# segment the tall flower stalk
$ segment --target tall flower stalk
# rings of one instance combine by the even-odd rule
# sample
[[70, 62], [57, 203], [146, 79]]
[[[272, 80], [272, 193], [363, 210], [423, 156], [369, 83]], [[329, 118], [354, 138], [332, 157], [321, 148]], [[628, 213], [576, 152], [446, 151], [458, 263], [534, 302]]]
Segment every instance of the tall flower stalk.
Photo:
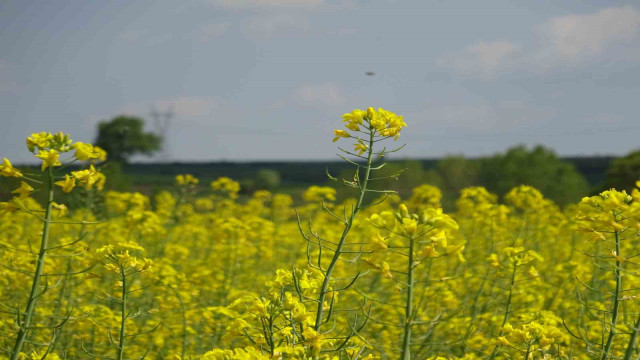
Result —
[[[42, 174], [25, 174], [14, 168], [6, 157], [0, 167], [0, 175], [24, 179], [19, 188], [13, 191], [16, 196], [9, 202], [0, 204], [3, 209], [11, 211], [23, 211], [38, 218], [43, 223], [39, 249], [37, 253], [28, 251], [36, 257], [31, 283], [31, 287], [24, 311], [18, 310], [16, 316], [18, 329], [16, 339], [10, 354], [10, 360], [16, 360], [20, 357], [31, 330], [35, 328], [34, 318], [38, 301], [50, 288], [48, 281], [48, 277], [65, 277], [81, 273], [87, 270], [79, 271], [69, 271], [57, 274], [45, 274], [44, 270], [48, 253], [52, 250], [71, 247], [82, 239], [82, 235], [76, 240], [69, 243], [50, 247], [50, 229], [52, 224], [59, 221], [52, 220], [52, 214], [55, 210], [62, 217], [67, 211], [66, 205], [54, 203], [55, 187], [59, 186], [64, 193], [68, 193], [73, 190], [77, 183], [90, 190], [94, 186], [101, 189], [106, 178], [91, 166], [89, 170], [73, 171], [57, 181], [56, 168], [63, 166], [59, 155], [75, 150], [74, 158], [68, 164], [77, 161], [95, 160], [104, 161], [106, 157], [106, 152], [98, 147], [78, 142], [74, 143], [67, 134], [59, 133], [54, 135], [46, 132], [32, 134], [26, 141], [27, 146], [34, 156], [42, 161], [41, 168]], [[43, 217], [41, 211], [30, 209], [25, 201], [35, 189], [30, 183], [35, 186], [44, 184], [47, 195]], [[57, 320], [59, 324], [52, 326], [38, 325], [37, 328], [44, 328], [53, 329], [54, 333], [53, 339], [47, 344], [48, 348], [47, 353], [54, 347], [57, 332], [66, 323], [70, 316], [70, 312], [65, 316], [45, 316], [50, 320]], [[85, 225], [89, 222], [65, 222], [69, 224]], [[29, 270], [8, 268], [24, 273], [29, 273]]]
[[[385, 164], [373, 165], [388, 153], [400, 150], [402, 147], [388, 151], [384, 148], [380, 150], [376, 149], [376, 143], [391, 138], [395, 140], [399, 137], [401, 128], [407, 126], [402, 117], [383, 109], [377, 111], [370, 107], [365, 112], [358, 109], [343, 115], [343, 122], [348, 130], [334, 130], [334, 143], [342, 138], [355, 140], [353, 151], [338, 148], [344, 154], [337, 155], [356, 169], [353, 179], [337, 179], [328, 174], [330, 179], [358, 190], [357, 200], [349, 212], [345, 207], [343, 216], [337, 215], [323, 203], [323, 209], [342, 223], [343, 227], [340, 238], [335, 241], [325, 239], [309, 226], [309, 235], [305, 232], [299, 218], [298, 223], [301, 233], [308, 242], [307, 252], [309, 266], [322, 274], [322, 281], [317, 295], [315, 317], [313, 328], [315, 333], [321, 335], [323, 326], [334, 316], [336, 295], [340, 292], [348, 289], [356, 282], [361, 272], [347, 278], [341, 278], [342, 285], [335, 284], [338, 280], [334, 277], [334, 272], [339, 261], [356, 262], [363, 253], [358, 250], [353, 250], [358, 244], [348, 241], [348, 235], [353, 226], [359, 212], [364, 208], [381, 203], [384, 199], [365, 204], [367, 193], [375, 193], [387, 195], [395, 191], [370, 189], [370, 181], [388, 177], [371, 177], [373, 172], [382, 168]], [[332, 253], [328, 265], [323, 264], [323, 250]], [[310, 255], [314, 246], [318, 252], [318, 256], [313, 259]], [[353, 332], [344, 337], [343, 346], [354, 334]], [[349, 254], [352, 258], [345, 258], [345, 254]], [[359, 327], [355, 324], [352, 328]]]

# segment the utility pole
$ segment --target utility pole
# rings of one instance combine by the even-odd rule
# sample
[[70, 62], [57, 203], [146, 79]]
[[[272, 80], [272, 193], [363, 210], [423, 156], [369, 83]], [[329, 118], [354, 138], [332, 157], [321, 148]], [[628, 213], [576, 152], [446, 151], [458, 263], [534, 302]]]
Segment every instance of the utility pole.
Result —
[[156, 134], [162, 138], [162, 146], [158, 154], [158, 160], [166, 163], [170, 161], [170, 149], [169, 138], [168, 136], [171, 123], [174, 114], [173, 107], [174, 106], [170, 106], [168, 110], [163, 112], [157, 110], [155, 106], [151, 105], [150, 115], [153, 120], [154, 125]]

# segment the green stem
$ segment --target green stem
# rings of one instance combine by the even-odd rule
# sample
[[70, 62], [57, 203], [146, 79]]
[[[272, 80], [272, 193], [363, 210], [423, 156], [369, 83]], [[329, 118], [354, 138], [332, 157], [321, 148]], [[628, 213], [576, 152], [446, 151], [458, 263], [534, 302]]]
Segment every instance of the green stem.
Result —
[[525, 354], [523, 359], [526, 360], [530, 359], [529, 358], [530, 353], [531, 349], [531, 344], [528, 344], [526, 352], [526, 354]]
[[369, 127], [370, 133], [367, 160], [364, 177], [362, 183], [360, 194], [349, 220], [346, 224], [331, 261], [324, 275], [324, 278], [319, 295], [319, 300], [317, 308], [314, 330], [318, 333], [323, 323], [323, 311], [325, 299], [327, 294], [329, 285], [332, 279], [332, 273], [336, 265], [338, 260], [342, 253], [342, 249], [347, 235], [351, 228], [356, 215], [360, 209], [365, 195], [370, 174], [371, 166], [373, 159], [373, 150], [375, 129], [370, 125]]
[[[515, 281], [517, 269], [517, 263], [515, 259], [513, 259], [513, 271], [511, 276], [511, 280], [509, 290], [509, 294], [507, 300], [505, 311], [503, 318], [503, 320], [498, 337], [502, 336], [504, 331], [504, 327], [508, 321], [511, 308], [511, 304], [512, 300], [513, 292], [515, 285]], [[492, 353], [489, 359], [494, 359], [496, 355], [499, 348], [499, 343], [494, 348]]]
[[640, 314], [634, 326], [632, 335], [625, 352], [624, 360], [628, 360], [631, 359], [632, 354], [636, 348], [636, 343], [638, 336], [640, 332]]
[[614, 337], [617, 333], [617, 329], [616, 329], [619, 310], [620, 298], [620, 294], [622, 286], [621, 270], [620, 251], [620, 244], [619, 235], [618, 231], [615, 231], [616, 259], [615, 278], [616, 276], [616, 287], [614, 297], [614, 304], [612, 312], [611, 327], [608, 336], [607, 342], [603, 350], [602, 360], [605, 360], [609, 358], [609, 354], [613, 341]]
[[22, 349], [25, 341], [30, 329], [31, 323], [35, 308], [37, 298], [43, 294], [37, 294], [45, 262], [45, 259], [48, 245], [52, 206], [54, 195], [54, 182], [53, 169], [49, 166], [48, 177], [48, 199], [46, 207], [41, 243], [31, 289], [25, 312], [24, 319], [20, 325], [17, 338], [11, 355], [10, 360], [17, 360]]
[[177, 289], [170, 286], [169, 287], [174, 293], [179, 302], [180, 307], [181, 311], [182, 323], [182, 341], [181, 354], [181, 358], [185, 358], [186, 349], [187, 345], [187, 337], [188, 335], [187, 330], [187, 326], [186, 309], [183, 301]]
[[127, 316], [126, 312], [127, 310], [126, 306], [127, 296], [127, 287], [125, 269], [121, 266], [122, 287], [121, 308], [121, 324], [119, 337], [118, 356], [118, 360], [122, 360], [124, 357], [125, 336], [126, 332], [126, 322]]
[[405, 308], [405, 316], [404, 333], [401, 360], [411, 360], [411, 340], [413, 321], [413, 313], [414, 281], [414, 266], [413, 262], [414, 250], [414, 239], [412, 235], [409, 239], [410, 241], [407, 274], [407, 284], [408, 284]]

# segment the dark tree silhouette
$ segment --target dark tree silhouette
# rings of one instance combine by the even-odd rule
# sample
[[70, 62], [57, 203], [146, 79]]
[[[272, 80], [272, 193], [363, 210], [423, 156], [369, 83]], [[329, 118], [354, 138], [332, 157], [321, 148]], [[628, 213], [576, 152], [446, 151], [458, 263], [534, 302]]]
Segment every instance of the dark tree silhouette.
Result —
[[103, 121], [98, 124], [98, 135], [95, 144], [107, 151], [108, 156], [111, 161], [126, 163], [133, 154], [138, 154], [150, 155], [161, 148], [162, 139], [158, 136], [152, 133], [148, 133], [144, 132], [144, 122], [143, 118], [121, 115], [109, 121]]

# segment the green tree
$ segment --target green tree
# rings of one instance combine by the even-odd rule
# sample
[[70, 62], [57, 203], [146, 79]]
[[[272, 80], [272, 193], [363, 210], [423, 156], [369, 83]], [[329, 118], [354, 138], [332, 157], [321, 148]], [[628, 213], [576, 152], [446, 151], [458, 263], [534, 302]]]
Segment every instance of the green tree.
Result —
[[586, 180], [575, 168], [573, 164], [562, 160], [551, 150], [539, 145], [530, 151], [523, 145], [509, 148], [505, 154], [498, 154], [480, 161], [480, 168], [479, 175], [480, 183], [490, 191], [502, 196], [515, 186], [524, 185], [530, 185], [540, 190], [545, 196], [561, 205], [579, 200], [583, 196], [588, 195], [590, 189]]
[[443, 193], [442, 205], [447, 209], [454, 210], [454, 203], [458, 196], [461, 189], [472, 186], [477, 185], [479, 173], [478, 162], [473, 160], [468, 160], [460, 155], [450, 155], [439, 160], [436, 165], [435, 171], [441, 179], [440, 186]]
[[273, 190], [277, 189], [280, 185], [281, 179], [280, 173], [278, 171], [271, 169], [259, 169], [256, 175], [255, 182], [255, 187], [258, 189]]
[[636, 150], [623, 157], [614, 160], [611, 164], [606, 174], [605, 187], [606, 189], [613, 188], [620, 190], [625, 190], [629, 191], [635, 187], [635, 182], [640, 180], [640, 150]]
[[143, 132], [144, 124], [143, 118], [121, 115], [109, 121], [103, 121], [98, 124], [98, 135], [95, 144], [107, 151], [108, 157], [111, 161], [126, 163], [131, 156], [138, 153], [146, 155], [150, 155], [154, 152], [160, 149], [162, 141], [160, 137], [152, 133]]

